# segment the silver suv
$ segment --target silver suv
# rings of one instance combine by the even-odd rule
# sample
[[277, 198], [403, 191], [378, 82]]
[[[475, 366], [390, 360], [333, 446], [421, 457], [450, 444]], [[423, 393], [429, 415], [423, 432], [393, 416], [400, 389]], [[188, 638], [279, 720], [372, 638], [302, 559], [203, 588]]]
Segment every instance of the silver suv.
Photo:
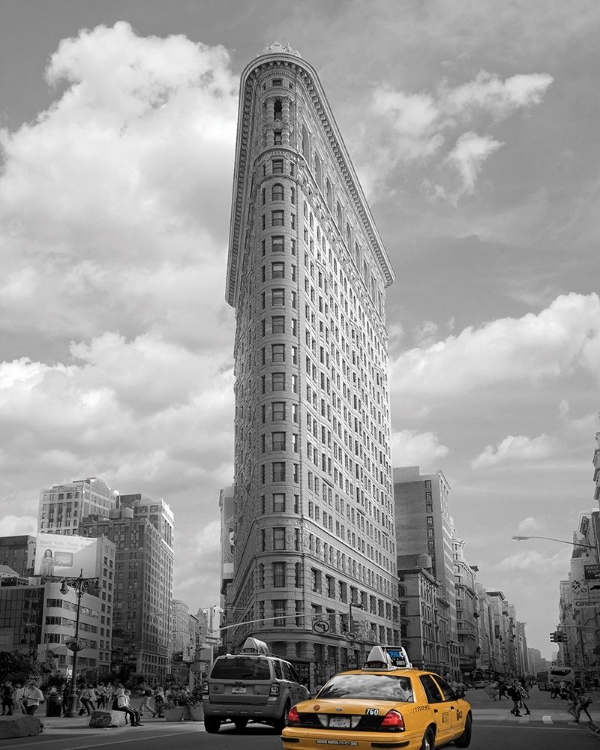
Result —
[[205, 730], [209, 733], [218, 733], [221, 723], [230, 720], [238, 730], [243, 730], [249, 721], [268, 723], [279, 733], [283, 730], [291, 707], [309, 696], [308, 690], [301, 684], [294, 668], [290, 663], [278, 657], [269, 655], [266, 644], [254, 638], [248, 638], [245, 642], [241, 653], [219, 656], [214, 663], [208, 679], [203, 682], [202, 691]]

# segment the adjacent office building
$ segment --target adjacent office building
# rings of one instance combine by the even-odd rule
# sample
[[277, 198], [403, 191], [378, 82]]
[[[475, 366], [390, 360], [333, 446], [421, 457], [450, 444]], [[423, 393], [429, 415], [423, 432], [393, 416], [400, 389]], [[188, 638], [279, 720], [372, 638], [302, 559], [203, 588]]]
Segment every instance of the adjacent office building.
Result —
[[116, 507], [106, 516], [90, 515], [80, 521], [81, 535], [95, 537], [104, 535], [113, 541], [116, 547], [116, 584], [114, 596], [113, 636], [118, 647], [118, 660], [123, 660], [134, 670], [145, 675], [148, 680], [163, 683], [171, 667], [169, 624], [173, 584], [173, 512], [163, 500], [153, 500], [141, 494], [117, 496]]
[[92, 477], [80, 480], [75, 480], [67, 484], [56, 485], [41, 490], [38, 514], [38, 530], [43, 533], [47, 532], [56, 534], [77, 535], [80, 520], [89, 515], [108, 516], [110, 511], [116, 507], [116, 493], [112, 490], [100, 479]]
[[321, 83], [314, 68], [291, 49], [275, 43], [244, 68], [241, 81], [226, 298], [236, 310], [235, 367], [235, 404], [234, 577], [226, 605], [226, 624], [258, 621], [226, 630], [228, 647], [239, 645], [250, 631], [266, 641], [272, 650], [294, 661], [304, 676], [317, 681], [361, 658], [370, 642], [397, 643], [400, 625], [395, 597], [396, 549], [390, 451], [387, 335], [385, 325], [385, 291], [395, 276]]

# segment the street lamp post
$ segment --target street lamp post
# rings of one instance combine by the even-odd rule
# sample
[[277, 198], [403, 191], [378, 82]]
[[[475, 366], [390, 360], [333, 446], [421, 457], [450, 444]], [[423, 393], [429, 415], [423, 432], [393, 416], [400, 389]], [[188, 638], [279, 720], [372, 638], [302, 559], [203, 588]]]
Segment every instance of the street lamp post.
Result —
[[65, 644], [69, 650], [73, 651], [73, 659], [71, 681], [70, 705], [65, 713], [66, 717], [74, 717], [76, 714], [77, 698], [76, 681], [78, 652], [86, 647], [79, 635], [81, 597], [86, 593], [91, 586], [95, 586], [98, 582], [98, 578], [84, 578], [82, 569], [78, 578], [63, 578], [60, 592], [64, 595], [68, 593], [69, 587], [73, 588], [76, 594], [77, 599], [75, 633], [73, 638]]
[[594, 550], [597, 548], [592, 545], [586, 543], [576, 542], [571, 542], [566, 540], [562, 540], [544, 536], [512, 536], [512, 541], [523, 541], [533, 539], [542, 539], [571, 545], [575, 547], [581, 547]]

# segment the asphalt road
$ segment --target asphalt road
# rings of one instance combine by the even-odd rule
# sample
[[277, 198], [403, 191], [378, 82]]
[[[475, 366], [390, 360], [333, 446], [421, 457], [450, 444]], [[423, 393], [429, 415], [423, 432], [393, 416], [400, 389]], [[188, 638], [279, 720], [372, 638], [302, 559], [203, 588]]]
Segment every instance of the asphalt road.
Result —
[[[202, 722], [167, 723], [163, 720], [146, 719], [143, 727], [96, 730], [88, 728], [86, 719], [56, 719], [41, 716], [48, 728], [38, 737], [2, 741], [0, 750], [28, 750], [39, 747], [39, 750], [91, 750], [98, 748], [109, 750], [221, 750], [283, 750], [280, 740], [270, 727], [250, 724], [243, 732], [239, 732], [232, 726], [224, 726], [217, 735], [206, 734]], [[483, 691], [470, 691], [467, 698], [473, 706], [474, 720], [471, 750], [600, 750], [600, 741], [590, 733], [585, 724], [574, 725], [563, 701], [553, 701], [549, 695], [533, 689], [529, 703], [531, 715], [518, 719], [509, 714], [510, 701], [492, 702]], [[600, 726], [600, 695], [595, 695], [591, 715]]]

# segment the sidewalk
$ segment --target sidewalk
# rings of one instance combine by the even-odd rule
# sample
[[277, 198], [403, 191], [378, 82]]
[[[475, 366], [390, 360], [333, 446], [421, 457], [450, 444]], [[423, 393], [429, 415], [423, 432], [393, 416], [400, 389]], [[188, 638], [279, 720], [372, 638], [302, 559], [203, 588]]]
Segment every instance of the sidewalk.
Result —
[[[559, 705], [549, 708], [531, 708], [531, 715], [524, 714], [520, 717], [515, 716], [510, 713], [510, 709], [506, 708], [506, 704], [501, 706], [497, 704], [486, 707], [472, 708], [474, 720], [483, 719], [503, 721], [522, 724], [532, 722], [548, 724], [569, 723], [574, 723], [574, 719], [573, 715], [567, 712], [566, 707]], [[588, 709], [594, 723], [600, 725], [600, 710], [590, 710]], [[585, 713], [582, 713], [579, 724], [585, 726], [589, 721]]]
[[193, 726], [204, 732], [204, 725], [202, 721], [168, 722], [163, 718], [152, 718], [151, 713], [141, 718], [142, 727], [130, 727], [132, 726], [98, 728], [89, 726], [89, 716], [66, 717], [62, 716], [45, 716], [43, 711], [38, 711], [35, 717], [40, 719], [45, 726], [44, 734], [102, 734], [108, 732], [143, 732], [147, 727], [154, 728], [161, 726], [172, 728], [184, 727], [188, 729]]

